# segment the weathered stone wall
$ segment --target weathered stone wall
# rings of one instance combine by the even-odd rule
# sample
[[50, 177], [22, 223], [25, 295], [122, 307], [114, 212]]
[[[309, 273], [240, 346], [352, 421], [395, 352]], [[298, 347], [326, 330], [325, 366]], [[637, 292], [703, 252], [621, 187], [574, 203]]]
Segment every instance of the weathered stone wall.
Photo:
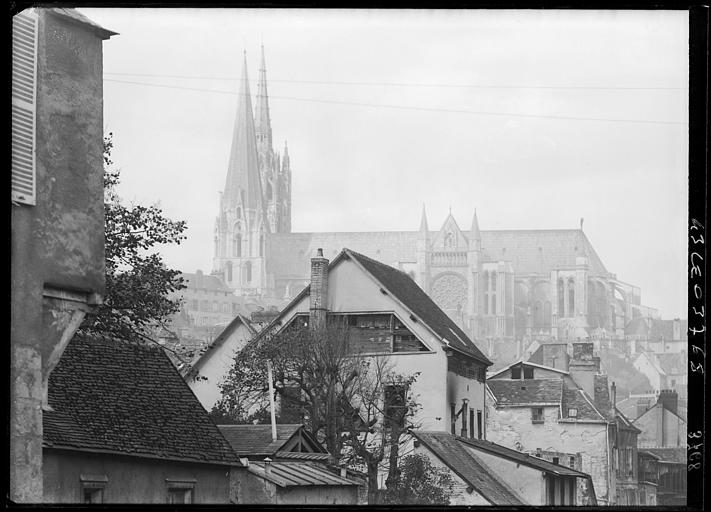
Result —
[[19, 502], [42, 501], [42, 403], [48, 375], [86, 311], [104, 292], [104, 222], [103, 199], [102, 38], [101, 29], [61, 17], [46, 9], [38, 9], [36, 144], [36, 206], [12, 205], [11, 403], [10, 416], [11, 453], [10, 470], [10, 498]]
[[609, 480], [608, 447], [607, 426], [603, 423], [558, 422], [558, 407], [544, 407], [544, 424], [532, 424], [530, 407], [496, 409], [489, 404], [487, 418], [487, 439], [504, 446], [525, 451], [534, 451], [538, 448], [573, 453], [581, 452], [581, 471], [591, 475], [596, 495], [599, 500], [607, 500], [608, 487], [616, 488]]

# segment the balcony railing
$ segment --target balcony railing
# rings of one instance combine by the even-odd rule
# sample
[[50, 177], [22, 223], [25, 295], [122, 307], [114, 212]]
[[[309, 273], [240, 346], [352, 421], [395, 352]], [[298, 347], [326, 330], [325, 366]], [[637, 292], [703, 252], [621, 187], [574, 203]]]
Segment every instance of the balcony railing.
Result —
[[460, 251], [456, 252], [432, 252], [430, 261], [432, 266], [448, 267], [465, 266], [467, 265], [467, 252]]

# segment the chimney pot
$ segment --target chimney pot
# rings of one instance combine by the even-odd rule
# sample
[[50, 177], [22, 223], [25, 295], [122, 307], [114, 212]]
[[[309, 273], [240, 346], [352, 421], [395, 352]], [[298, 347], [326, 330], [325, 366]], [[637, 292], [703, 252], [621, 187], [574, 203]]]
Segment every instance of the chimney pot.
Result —
[[322, 248], [318, 248], [317, 251], [317, 257], [323, 257], [323, 250]]

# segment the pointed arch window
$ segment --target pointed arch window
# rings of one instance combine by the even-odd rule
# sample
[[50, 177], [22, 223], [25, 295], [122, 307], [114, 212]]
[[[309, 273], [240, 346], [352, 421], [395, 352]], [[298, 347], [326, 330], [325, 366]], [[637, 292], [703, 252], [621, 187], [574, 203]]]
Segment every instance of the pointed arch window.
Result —
[[542, 305], [540, 301], [536, 301], [534, 304], [534, 313], [533, 318], [534, 322], [533, 323], [535, 328], [540, 328], [543, 324], [543, 310]]
[[575, 316], [575, 283], [573, 279], [568, 280], [568, 310], [571, 317]]
[[232, 263], [233, 262], [229, 261], [226, 264], [226, 268], [227, 280], [228, 282], [232, 282], [233, 276], [233, 268]]
[[251, 282], [252, 280], [252, 265], [250, 261], [247, 261], [244, 265], [243, 270], [244, 268], [243, 277], [243, 284], [247, 284]]
[[483, 276], [484, 303], [484, 313], [485, 315], [489, 313], [489, 275], [488, 271], [484, 271]]
[[240, 223], [236, 223], [235, 225], [233, 237], [233, 257], [242, 257], [242, 234], [241, 227]]
[[557, 283], [558, 307], [558, 316], [562, 318], [565, 316], [565, 294], [564, 283], [562, 279], [559, 279]]
[[259, 241], [259, 255], [261, 258], [264, 254], [264, 252], [265, 240], [263, 230], [260, 230]]
[[272, 200], [273, 192], [271, 183], [268, 182], [266, 186], [266, 192], [267, 200], [270, 201]]

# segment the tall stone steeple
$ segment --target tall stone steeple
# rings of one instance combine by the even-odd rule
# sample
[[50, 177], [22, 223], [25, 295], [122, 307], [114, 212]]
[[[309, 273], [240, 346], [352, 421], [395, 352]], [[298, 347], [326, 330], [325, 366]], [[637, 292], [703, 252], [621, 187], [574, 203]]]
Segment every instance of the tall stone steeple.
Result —
[[224, 193], [220, 196], [220, 210], [215, 225], [215, 254], [213, 262], [213, 273], [223, 278], [227, 285], [239, 295], [256, 295], [264, 293], [266, 287], [265, 258], [266, 236], [269, 232], [260, 169], [260, 163], [245, 54], [243, 62], [242, 76], [239, 87], [236, 117], [233, 134]]
[[263, 144], [271, 148], [272, 146], [272, 133], [267, 89], [266, 70], [264, 50], [263, 44], [261, 47], [261, 60], [258, 80], [255, 113], [255, 125], [257, 140], [259, 145]]
[[475, 210], [472, 222], [471, 229], [470, 233], [471, 241], [474, 245], [475, 250], [481, 250], [481, 233], [480, 233], [476, 209]]
[[242, 78], [240, 82], [237, 111], [233, 134], [230, 156], [224, 194], [222, 198], [222, 211], [238, 207], [255, 212], [262, 210], [262, 194], [259, 173], [259, 166], [251, 99], [246, 61], [246, 55], [243, 62]]

